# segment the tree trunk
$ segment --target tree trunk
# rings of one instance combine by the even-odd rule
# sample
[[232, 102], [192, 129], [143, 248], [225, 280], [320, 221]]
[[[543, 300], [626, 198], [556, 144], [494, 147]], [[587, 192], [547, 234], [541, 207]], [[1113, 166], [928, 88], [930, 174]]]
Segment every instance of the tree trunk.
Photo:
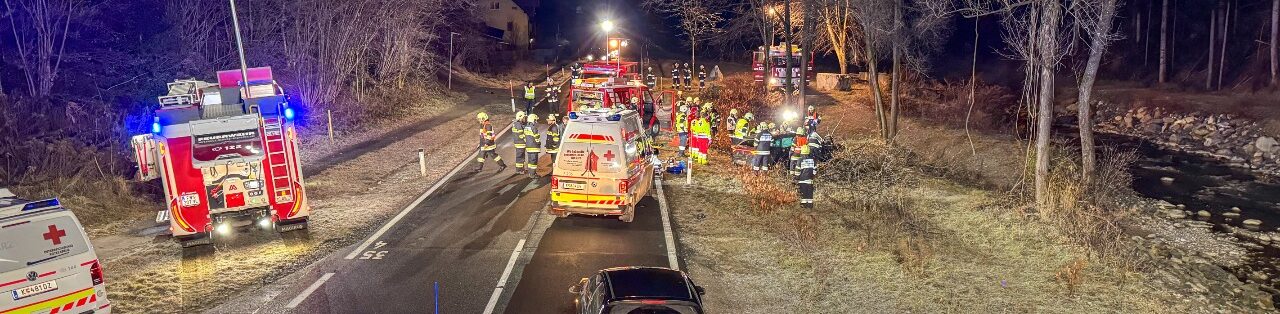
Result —
[[1270, 46], [1270, 67], [1271, 83], [1273, 86], [1280, 85], [1280, 79], [1278, 79], [1278, 71], [1280, 71], [1280, 66], [1278, 66], [1280, 55], [1278, 52], [1277, 44], [1280, 31], [1280, 0], [1273, 0], [1272, 6]]
[[1215, 89], [1220, 90], [1222, 87], [1225, 69], [1225, 56], [1227, 53], [1227, 45], [1230, 34], [1229, 28], [1230, 26], [1230, 18], [1231, 2], [1227, 0], [1225, 10], [1222, 11], [1222, 17], [1221, 22], [1223, 24], [1221, 28], [1222, 36], [1220, 36], [1221, 45], [1218, 56], [1217, 80]]
[[1043, 213], [1052, 206], [1048, 182], [1050, 155], [1049, 138], [1051, 134], [1051, 122], [1053, 115], [1052, 106], [1054, 86], [1054, 68], [1057, 63], [1058, 45], [1058, 30], [1060, 9], [1056, 1], [1045, 1], [1041, 4], [1043, 8], [1042, 24], [1038, 41], [1039, 47], [1038, 52], [1040, 61], [1037, 115], [1035, 180], [1036, 190], [1036, 200]]
[[1167, 82], [1168, 50], [1168, 24], [1169, 4], [1170, 0], [1163, 0], [1161, 19], [1161, 28], [1159, 54], [1160, 52], [1159, 60], [1158, 83], [1163, 84]]
[[[890, 98], [890, 108], [888, 128], [888, 136], [887, 141], [891, 144], [893, 143], [898, 131], [898, 119], [900, 103], [899, 94], [899, 87], [901, 79], [901, 47], [903, 38], [897, 38], [894, 42], [892, 48], [892, 69]], [[901, 22], [902, 16], [901, 12], [902, 8], [902, 0], [895, 1], [895, 7], [893, 25], [894, 33], [900, 33], [903, 26]]]
[[1146, 28], [1143, 35], [1145, 38], [1144, 42], [1143, 57], [1143, 65], [1144, 71], [1150, 68], [1145, 68], [1148, 66], [1150, 46], [1150, 33], [1152, 29], [1152, 24], [1151, 20], [1154, 15], [1154, 5], [1148, 3], [1147, 8], [1149, 13], [1147, 19]]
[[1215, 7], [1210, 10], [1211, 16], [1208, 47], [1207, 70], [1205, 81], [1205, 90], [1212, 90], [1213, 84], [1215, 66], [1214, 61], [1217, 30], [1217, 8]]
[[980, 17], [975, 17], [974, 22], [974, 33], [971, 69], [971, 74], [968, 104], [968, 110], [966, 111], [965, 122], [965, 134], [970, 146], [972, 155], [976, 158], [976, 148], [971, 137], [969, 127], [971, 115], [975, 104], [976, 88], [976, 60], [979, 43], [979, 29]]
[[801, 49], [801, 81], [799, 95], [799, 100], [801, 108], [799, 112], [806, 112], [807, 102], [805, 96], [807, 88], [809, 72], [808, 66], [811, 62], [812, 52], [814, 46], [815, 30], [816, 26], [813, 1], [805, 1], [803, 9], [804, 18], [802, 27], [803, 31]]
[[[873, 50], [872, 45], [868, 44], [865, 49], [866, 51], [866, 58], [869, 90], [870, 89], [873, 100], [872, 104], [875, 109], [881, 139], [887, 139], [886, 119], [883, 104], [882, 93], [880, 89], [878, 77], [878, 67], [875, 54]], [[870, 38], [866, 42], [871, 43]]]
[[1105, 0], [1101, 2], [1102, 7], [1099, 15], [1097, 28], [1087, 35], [1091, 41], [1088, 60], [1079, 86], [1077, 103], [1078, 111], [1078, 126], [1081, 143], [1082, 167], [1082, 181], [1089, 184], [1093, 181], [1096, 168], [1096, 160], [1095, 143], [1093, 133], [1093, 123], [1091, 119], [1092, 101], [1091, 97], [1101, 58], [1105, 51], [1108, 43], [1107, 35], [1110, 31], [1117, 5], [1116, 0]]
[[784, 20], [783, 25], [786, 38], [785, 47], [785, 70], [786, 74], [784, 81], [784, 106], [794, 106], [795, 104], [792, 99], [792, 95], [794, 91], [793, 72], [794, 69], [792, 49], [794, 40], [793, 36], [791, 18], [791, 0], [784, 1]]

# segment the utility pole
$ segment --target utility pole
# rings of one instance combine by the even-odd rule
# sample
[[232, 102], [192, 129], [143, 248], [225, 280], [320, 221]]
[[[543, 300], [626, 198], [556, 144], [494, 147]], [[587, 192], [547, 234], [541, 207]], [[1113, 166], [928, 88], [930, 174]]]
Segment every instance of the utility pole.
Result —
[[448, 74], [448, 78], [447, 89], [451, 91], [452, 76], [453, 70], [452, 66], [452, 62], [454, 54], [454, 36], [461, 34], [454, 32], [450, 32], [449, 43], [449, 51], [448, 70], [447, 68]]
[[247, 66], [240, 27], [238, 21], [238, 17], [236, 11], [236, 7], [235, 0], [229, 0], [235, 35], [239, 57], [241, 74], [242, 78], [241, 84], [244, 89], [244, 94], [248, 96], [247, 86], [248, 82], [247, 71]]

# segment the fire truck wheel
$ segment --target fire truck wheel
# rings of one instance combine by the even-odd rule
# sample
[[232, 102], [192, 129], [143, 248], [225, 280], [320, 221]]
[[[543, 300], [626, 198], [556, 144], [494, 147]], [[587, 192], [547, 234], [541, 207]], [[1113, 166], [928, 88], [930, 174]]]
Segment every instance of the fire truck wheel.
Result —
[[623, 211], [623, 215], [619, 216], [619, 220], [629, 223], [633, 221], [634, 220], [635, 210], [635, 206], [633, 205], [634, 206], [630, 206], [626, 207]]

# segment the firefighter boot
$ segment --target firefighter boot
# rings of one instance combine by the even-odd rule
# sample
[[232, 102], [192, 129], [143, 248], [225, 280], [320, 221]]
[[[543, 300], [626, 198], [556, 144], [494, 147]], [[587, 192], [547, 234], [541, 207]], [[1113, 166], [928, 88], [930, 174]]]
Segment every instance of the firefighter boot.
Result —
[[498, 172], [501, 172], [505, 170], [508, 166], [503, 161], [499, 160], [498, 159], [499, 164], [499, 168]]

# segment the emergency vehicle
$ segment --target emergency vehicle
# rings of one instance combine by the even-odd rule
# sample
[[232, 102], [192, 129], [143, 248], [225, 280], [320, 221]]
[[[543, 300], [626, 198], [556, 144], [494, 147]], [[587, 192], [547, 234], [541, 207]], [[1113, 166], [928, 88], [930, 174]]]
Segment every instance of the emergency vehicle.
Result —
[[[769, 88], [781, 88], [785, 85], [787, 76], [791, 75], [793, 84], [798, 88], [801, 80], [801, 58], [802, 49], [798, 46], [792, 46], [791, 66], [790, 71], [786, 68], [787, 62], [786, 43], [770, 47], [766, 50], [763, 46], [752, 53], [752, 66], [755, 83], [766, 83]], [[808, 80], [812, 80], [817, 76], [813, 69], [813, 58], [809, 59], [806, 68]], [[766, 70], [766, 57], [769, 63]], [[769, 74], [766, 81], [766, 73]]]
[[76, 216], [61, 205], [57, 199], [30, 201], [18, 199], [6, 189], [0, 189], [0, 313], [9, 314], [111, 313], [111, 302], [107, 299], [103, 271], [96, 254]]
[[618, 111], [599, 109], [569, 112], [569, 121], [566, 125], [559, 155], [555, 162], [551, 178], [551, 213], [561, 217], [575, 214], [619, 216], [620, 221], [630, 222], [634, 219], [635, 204], [647, 194], [651, 187], [654, 171], [650, 159], [650, 137], [642, 128], [639, 114], [631, 110]]
[[158, 213], [157, 222], [169, 221], [169, 231], [184, 247], [212, 243], [213, 236], [229, 236], [235, 228], [247, 222], [264, 229], [274, 229], [278, 232], [305, 229], [310, 210], [303, 184], [294, 119], [295, 113], [281, 87], [273, 80], [270, 67], [247, 69], [248, 84], [241, 84], [242, 76], [240, 70], [220, 71], [217, 84], [193, 80], [182, 80], [169, 83], [169, 95], [159, 97], [160, 106], [151, 126], [151, 133], [134, 136], [132, 142], [138, 163], [140, 180], [161, 179], [165, 196], [166, 210]]

